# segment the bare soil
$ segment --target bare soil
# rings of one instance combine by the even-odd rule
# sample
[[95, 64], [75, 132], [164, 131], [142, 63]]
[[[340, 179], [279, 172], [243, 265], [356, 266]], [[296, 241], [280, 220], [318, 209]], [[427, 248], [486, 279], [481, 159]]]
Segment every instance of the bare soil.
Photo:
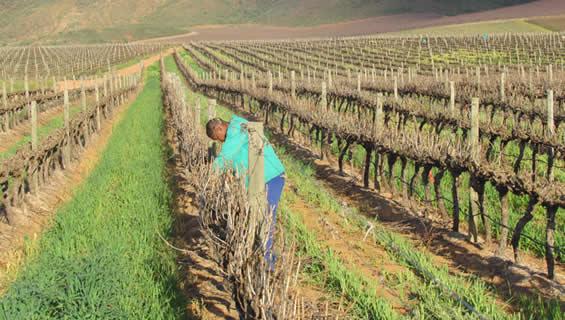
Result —
[[179, 252], [177, 260], [180, 272], [180, 280], [179, 287], [189, 302], [187, 306], [187, 313], [205, 319], [239, 319], [235, 303], [230, 293], [230, 289], [225, 286], [227, 281], [220, 267], [212, 258], [204, 236], [200, 227], [197, 208], [191, 203], [195, 197], [194, 189], [183, 176], [184, 169], [177, 162], [171, 174], [174, 196], [174, 208], [173, 243]]
[[565, 13], [565, 0], [539, 0], [529, 3], [480, 12], [451, 16], [442, 16], [434, 14], [405, 14], [385, 16], [309, 27], [285, 27], [254, 24], [232, 25], [207, 25], [194, 27], [189, 34], [151, 39], [145, 41], [182, 42], [204, 40], [268, 40], [327, 37], [355, 36], [398, 31], [419, 28], [484, 21], [526, 18], [561, 15]]
[[[299, 215], [307, 229], [315, 234], [316, 238], [324, 248], [330, 248], [340, 259], [348, 269], [360, 274], [370, 281], [375, 288], [375, 294], [387, 300], [395, 310], [403, 314], [409, 311], [401, 299], [398, 291], [384, 285], [384, 273], [392, 274], [409, 271], [408, 269], [391, 260], [387, 252], [372, 241], [372, 237], [365, 237], [364, 232], [348, 224], [347, 217], [342, 216], [310, 206], [297, 195], [298, 199], [291, 206], [292, 212]], [[285, 192], [294, 192], [292, 181], [288, 181]]]

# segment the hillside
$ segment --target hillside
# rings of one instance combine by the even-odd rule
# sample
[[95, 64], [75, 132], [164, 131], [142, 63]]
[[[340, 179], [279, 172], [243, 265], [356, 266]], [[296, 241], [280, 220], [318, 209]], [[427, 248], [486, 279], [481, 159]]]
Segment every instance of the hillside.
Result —
[[423, 14], [437, 16], [449, 16], [498, 8], [528, 2], [532, 0], [478, 0], [474, 1], [458, 0], [324, 0], [178, 0], [96, 0], [92, 1], [82, 0], [0, 0], [0, 44], [59, 43], [91, 43], [95, 42], [132, 40], [177, 34], [189, 31], [191, 26], [215, 24], [258, 23], [281, 26], [307, 26], [380, 16], [399, 14]]

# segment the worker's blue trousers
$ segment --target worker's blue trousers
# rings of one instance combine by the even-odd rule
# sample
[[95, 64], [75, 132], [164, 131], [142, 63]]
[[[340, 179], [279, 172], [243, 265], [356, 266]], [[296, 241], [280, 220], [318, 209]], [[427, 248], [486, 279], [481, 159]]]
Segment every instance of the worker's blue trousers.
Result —
[[272, 224], [269, 231], [268, 239], [266, 244], [265, 257], [272, 271], [274, 269], [274, 265], [276, 258], [275, 254], [272, 252], [274, 239], [277, 214], [276, 214], [278, 206], [282, 193], [283, 188], [285, 183], [285, 179], [283, 175], [281, 175], [274, 178], [267, 182], [266, 186], [267, 192], [268, 207], [272, 215], [273, 219]]

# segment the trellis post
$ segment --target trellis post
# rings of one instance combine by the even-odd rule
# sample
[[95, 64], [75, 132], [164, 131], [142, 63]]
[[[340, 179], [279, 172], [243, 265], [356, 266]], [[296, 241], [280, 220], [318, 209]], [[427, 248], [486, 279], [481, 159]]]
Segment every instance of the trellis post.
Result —
[[394, 78], [394, 97], [397, 102], [399, 98], [398, 91], [398, 80], [396, 76]]
[[[558, 208], [555, 206], [548, 206], [546, 209], [547, 220], [546, 225], [546, 242], [545, 247], [546, 255], [547, 271], [549, 279], [554, 279], [555, 271], [554, 253], [555, 235], [555, 221], [556, 213]], [[554, 118], [554, 97], [553, 90], [548, 90], [547, 97], [547, 112], [548, 116], [547, 123], [547, 133], [550, 138], [555, 134]], [[552, 167], [553, 167], [554, 157], [554, 149], [550, 147], [548, 161], [548, 178], [549, 182], [553, 182], [554, 178]]]
[[247, 122], [248, 136], [248, 151], [249, 185], [247, 191], [249, 204], [250, 204], [252, 212], [260, 213], [264, 212], [266, 199], [264, 175], [264, 147], [265, 142], [263, 139], [263, 122]]
[[100, 106], [100, 102], [99, 89], [98, 80], [95, 80], [94, 84], [95, 86], [95, 93], [96, 113], [96, 122], [97, 130], [99, 131], [101, 128], [101, 121]]
[[208, 99], [208, 120], [211, 120], [215, 118], [216, 117], [215, 113], [216, 107], [216, 103], [217, 103], [215, 99]]
[[[38, 129], [37, 108], [37, 104], [35, 100], [31, 102], [30, 113], [31, 111], [31, 147], [34, 152], [38, 150]], [[36, 196], [39, 188], [39, 163], [37, 159], [35, 159], [36, 165], [31, 177], [32, 181], [33, 188], [31, 189]]]
[[295, 72], [293, 69], [291, 72], [291, 94], [292, 98], [296, 98], [296, 85]]
[[65, 135], [67, 141], [65, 145], [63, 155], [64, 153], [64, 163], [66, 167], [70, 164], [71, 150], [70, 127], [70, 121], [69, 98], [67, 84], [65, 80], [64, 87], [64, 119]]
[[503, 72], [501, 73], [500, 84], [500, 97], [501, 101], [505, 101], [505, 72]]
[[[479, 154], [480, 150], [479, 137], [479, 98], [472, 98], [471, 115], [471, 128], [469, 134], [469, 141], [472, 161], [476, 164], [479, 162]], [[469, 236], [470, 240], [476, 243], [478, 242], [478, 228], [477, 219], [479, 212], [479, 195], [471, 182], [470, 193], [470, 207], [468, 219], [469, 229]], [[473, 180], [472, 176], [471, 180]]]
[[38, 131], [37, 124], [37, 104], [35, 100], [31, 102], [31, 142], [32, 150], [35, 151], [38, 149], [38, 140], [37, 129]]
[[[7, 108], [7, 98], [6, 83], [7, 82], [3, 81], [2, 92], [2, 104], [5, 109]], [[9, 130], [10, 119], [10, 115], [6, 109], [6, 111], [4, 115], [4, 130], [7, 131]]]
[[196, 99], [195, 112], [194, 114], [195, 118], [195, 120], [194, 118], [196, 124], [199, 124], [200, 122], [201, 106], [200, 99]]
[[81, 77], [81, 81], [80, 85], [81, 91], [80, 95], [81, 101], [81, 105], [82, 111], [86, 111], [86, 95], [85, 91], [84, 78]]
[[327, 92], [326, 83], [324, 82], [322, 82], [321, 95], [321, 106], [323, 109], [327, 109], [328, 106], [327, 101]]
[[377, 107], [375, 111], [375, 119], [373, 129], [374, 127], [374, 136], [377, 137], [378, 135], [378, 131], [382, 128], [382, 124], [383, 104], [383, 94], [379, 92], [378, 94], [377, 92]]
[[480, 92], [481, 90], [481, 71], [479, 66], [477, 66], [476, 69], [477, 85], [477, 92]]
[[268, 91], [269, 95], [272, 95], [273, 91], [273, 76], [271, 71], [269, 69], [268, 74], [268, 86], [269, 84]]
[[27, 102], [29, 99], [29, 86], [27, 74], [26, 74], [24, 78], [24, 84], [25, 96]]
[[454, 80], [449, 82], [450, 86], [450, 113], [453, 115], [455, 112], [455, 84]]
[[360, 71], [357, 75], [357, 91], [359, 95], [361, 92], [361, 74]]

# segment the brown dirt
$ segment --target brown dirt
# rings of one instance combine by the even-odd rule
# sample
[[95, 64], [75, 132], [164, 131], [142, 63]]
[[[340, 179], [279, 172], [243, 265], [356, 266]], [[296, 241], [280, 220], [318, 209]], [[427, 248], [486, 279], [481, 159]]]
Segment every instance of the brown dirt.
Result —
[[232, 25], [209, 25], [193, 27], [191, 33], [182, 35], [151, 39], [144, 41], [182, 42], [204, 40], [266, 40], [347, 36], [368, 35], [372, 34], [446, 25], [483, 21], [560, 15], [565, 13], [565, 1], [559, 0], [539, 0], [534, 2], [491, 10], [454, 16], [441, 16], [433, 14], [406, 14], [386, 16], [308, 27], [280, 27], [254, 24]]
[[[225, 285], [226, 280], [218, 264], [211, 258], [209, 250], [206, 244], [206, 240], [199, 225], [198, 210], [192, 203], [194, 195], [194, 189], [181, 174], [173, 175], [174, 203], [175, 220], [173, 230], [173, 242], [175, 247], [180, 248], [178, 259], [179, 268], [181, 273], [179, 286], [189, 301], [187, 312], [205, 319], [238, 319], [238, 312], [229, 290]], [[177, 167], [175, 172], [182, 172], [183, 168]]]
[[[26, 255], [24, 251], [33, 250], [43, 230], [48, 229], [52, 218], [59, 208], [71, 199], [78, 188], [90, 174], [97, 164], [112, 134], [114, 128], [123, 118], [130, 105], [135, 99], [135, 95], [130, 97], [128, 103], [113, 112], [110, 121], [103, 122], [101, 130], [90, 139], [79, 160], [72, 163], [69, 169], [56, 172], [50, 179], [49, 183], [41, 188], [37, 196], [27, 195], [25, 202], [25, 207], [17, 210], [10, 225], [0, 223], [0, 292], [4, 292], [16, 276], [19, 268], [24, 261]], [[31, 239], [28, 249], [24, 249], [24, 238]]]
[[[310, 206], [296, 194], [296, 199], [291, 206], [292, 212], [299, 215], [307, 229], [315, 234], [317, 239], [323, 247], [330, 248], [341, 260], [348, 269], [361, 274], [373, 284], [376, 290], [375, 294], [387, 300], [395, 310], [401, 313], [409, 312], [397, 291], [385, 286], [383, 273], [395, 274], [408, 271], [405, 267], [393, 262], [387, 252], [373, 242], [371, 237], [365, 238], [363, 231], [349, 224], [346, 217]], [[286, 192], [294, 192], [292, 181], [288, 181]]]

